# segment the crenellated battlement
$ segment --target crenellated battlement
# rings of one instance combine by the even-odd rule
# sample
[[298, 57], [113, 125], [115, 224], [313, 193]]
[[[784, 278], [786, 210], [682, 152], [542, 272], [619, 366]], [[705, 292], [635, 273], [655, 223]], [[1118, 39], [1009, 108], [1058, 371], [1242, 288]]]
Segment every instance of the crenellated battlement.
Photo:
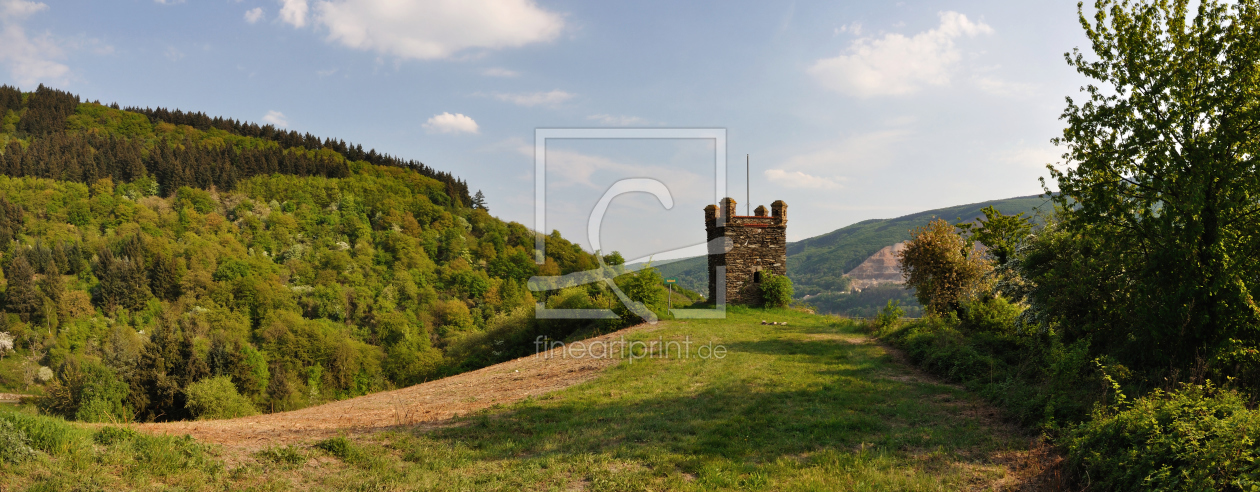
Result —
[[718, 299], [717, 269], [723, 266], [725, 273], [725, 299], [727, 303], [757, 305], [761, 303], [760, 286], [761, 272], [768, 272], [778, 275], [786, 275], [786, 203], [781, 200], [774, 201], [768, 211], [765, 206], [758, 206], [753, 215], [737, 215], [737, 202], [728, 196], [718, 204], [705, 207], [706, 229], [709, 241], [724, 237], [728, 239], [731, 248], [729, 252], [709, 255], [709, 299]]

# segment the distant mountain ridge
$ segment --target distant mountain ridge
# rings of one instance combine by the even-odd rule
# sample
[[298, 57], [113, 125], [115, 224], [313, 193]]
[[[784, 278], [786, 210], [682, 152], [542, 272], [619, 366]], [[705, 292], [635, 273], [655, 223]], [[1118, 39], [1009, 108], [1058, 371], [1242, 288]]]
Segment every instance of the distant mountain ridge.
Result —
[[[885, 248], [910, 239], [911, 230], [925, 225], [935, 218], [940, 218], [953, 222], [983, 217], [981, 210], [991, 205], [1004, 214], [1011, 215], [1023, 213], [1037, 221], [1036, 210], [1050, 211], [1051, 204], [1045, 195], [1031, 195], [930, 210], [889, 219], [869, 219], [817, 236], [788, 244], [788, 275], [794, 282], [797, 297], [837, 290], [843, 285], [842, 276]], [[677, 278], [679, 284], [689, 289], [707, 294], [707, 257], [694, 257], [656, 266], [665, 277]]]

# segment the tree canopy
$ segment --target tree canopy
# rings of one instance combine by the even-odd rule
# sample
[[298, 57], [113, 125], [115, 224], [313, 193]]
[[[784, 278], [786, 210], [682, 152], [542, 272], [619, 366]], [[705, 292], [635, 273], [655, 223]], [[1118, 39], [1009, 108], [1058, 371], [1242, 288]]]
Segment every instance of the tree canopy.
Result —
[[[1055, 197], [1062, 212], [1064, 234], [1090, 238], [1091, 245], [1077, 253], [1101, 260], [1091, 272], [1098, 284], [1116, 288], [1112, 303], [1083, 303], [1078, 306], [1095, 314], [1075, 317], [1080, 329], [1107, 349], [1140, 366], [1184, 367], [1196, 360], [1213, 361], [1239, 342], [1253, 345], [1260, 340], [1260, 310], [1252, 299], [1260, 269], [1260, 177], [1256, 159], [1260, 136], [1260, 14], [1256, 1], [1246, 0], [1232, 4], [1204, 0], [1192, 11], [1187, 0], [1113, 1], [1099, 0], [1091, 16], [1080, 6], [1080, 22], [1092, 44], [1093, 57], [1077, 50], [1067, 55], [1067, 63], [1092, 80], [1082, 102], [1069, 98], [1062, 116], [1068, 126], [1054, 142], [1064, 148], [1069, 168], [1051, 171], [1061, 193]], [[1110, 280], [1120, 274], [1125, 281]]]

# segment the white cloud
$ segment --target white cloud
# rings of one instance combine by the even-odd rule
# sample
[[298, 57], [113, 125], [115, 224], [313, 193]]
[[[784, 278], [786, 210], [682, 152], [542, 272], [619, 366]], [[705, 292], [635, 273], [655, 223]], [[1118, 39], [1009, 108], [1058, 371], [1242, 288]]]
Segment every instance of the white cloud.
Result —
[[41, 2], [36, 2], [21, 0], [7, 0], [0, 3], [0, 16], [6, 20], [23, 20], [31, 15], [47, 9], [47, 5]]
[[491, 67], [493, 68], [488, 68], [482, 71], [483, 75], [494, 77], [511, 78], [519, 76], [519, 72], [503, 68]]
[[28, 36], [22, 24], [30, 16], [48, 9], [48, 5], [43, 3], [23, 0], [0, 0], [0, 47], [0, 61], [7, 65], [13, 77], [19, 84], [28, 85], [43, 81], [58, 83], [65, 83], [70, 71], [68, 66], [53, 60], [63, 56], [63, 50], [48, 32], [36, 37]]
[[307, 21], [307, 16], [309, 11], [309, 7], [306, 0], [279, 0], [281, 7], [279, 14], [280, 20], [297, 28], [305, 27]]
[[798, 171], [787, 171], [780, 169], [769, 169], [763, 172], [768, 180], [788, 188], [819, 189], [837, 189], [842, 186], [832, 178], [814, 176]]
[[955, 39], [963, 36], [972, 37], [993, 32], [992, 28], [983, 22], [972, 22], [963, 14], [950, 11], [939, 13], [941, 24], [936, 28], [908, 37], [896, 33], [886, 34], [881, 38], [863, 37], [852, 42], [846, 53], [836, 57], [817, 60], [808, 70], [824, 87], [841, 93], [861, 97], [911, 94], [928, 85], [945, 85], [949, 83], [952, 69], [962, 58], [954, 43]]
[[848, 32], [854, 36], [861, 36], [863, 31], [863, 27], [861, 23], [855, 22], [854, 23], [836, 28], [834, 34], [837, 35]]
[[605, 114], [588, 115], [587, 119], [599, 122], [601, 124], [611, 126], [628, 126], [645, 125], [649, 123], [646, 119], [634, 116], [617, 115], [617, 116]]
[[182, 4], [186, 0], [155, 0], [155, 3], [167, 5]]
[[[437, 0], [415, 1], [389, 0], [320, 0], [314, 6], [314, 22], [328, 30], [328, 39], [352, 48], [373, 51], [406, 59], [436, 59], [449, 58], [464, 50], [512, 48], [555, 39], [565, 26], [562, 16], [540, 8], [531, 0]], [[307, 5], [305, 0], [281, 0], [285, 6], [281, 13], [282, 20], [300, 28], [306, 23]]]
[[287, 118], [281, 111], [269, 110], [262, 118], [263, 122], [271, 124], [277, 127], [287, 127], [288, 123]]
[[572, 99], [576, 95], [559, 90], [554, 90], [549, 92], [519, 93], [495, 93], [493, 98], [503, 101], [526, 107], [543, 106], [555, 106]]
[[422, 126], [431, 133], [440, 133], [449, 134], [470, 133], [475, 134], [479, 133], [479, 126], [472, 118], [458, 113], [452, 114], [447, 111], [429, 118]]
[[870, 170], [890, 164], [896, 160], [896, 155], [906, 144], [912, 134], [910, 130], [903, 128], [894, 128], [855, 135], [835, 141], [828, 142], [813, 150], [792, 156], [784, 160], [779, 167], [783, 169], [800, 170], [811, 172], [833, 172], [837, 169], [862, 170]]
[[185, 54], [174, 46], [168, 46], [163, 55], [172, 61], [178, 61], [186, 56]]
[[256, 7], [245, 12], [244, 16], [245, 22], [252, 24], [257, 22], [262, 19], [264, 15], [264, 10], [260, 7]]

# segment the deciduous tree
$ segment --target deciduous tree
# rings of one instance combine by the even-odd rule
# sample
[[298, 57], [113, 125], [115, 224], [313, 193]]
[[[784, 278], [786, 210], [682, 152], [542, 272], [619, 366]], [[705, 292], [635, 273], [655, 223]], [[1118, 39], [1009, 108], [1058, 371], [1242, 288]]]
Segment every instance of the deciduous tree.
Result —
[[[1070, 167], [1051, 171], [1061, 193], [1055, 198], [1063, 212], [1063, 233], [1096, 243], [1089, 251], [1102, 266], [1098, 271], [1122, 272], [1125, 282], [1107, 282], [1121, 291], [1075, 305], [1077, 309], [1124, 312], [1121, 323], [1096, 324], [1089, 335], [1104, 353], [1120, 354], [1126, 363], [1153, 368], [1187, 367], [1199, 359], [1208, 361], [1237, 342], [1254, 345], [1260, 340], [1260, 308], [1254, 301], [1260, 270], [1260, 178], [1256, 157], [1260, 147], [1260, 2], [1249, 0], [1228, 4], [1210, 0], [1199, 3], [1192, 13], [1189, 1], [1146, 0], [1132, 1], [1098, 0], [1092, 14], [1081, 8], [1079, 18], [1092, 45], [1093, 56], [1077, 50], [1067, 56], [1068, 64], [1090, 79], [1084, 102], [1070, 99], [1062, 116], [1068, 126], [1055, 143], [1063, 147]], [[1105, 297], [1120, 305], [1103, 303]]]

